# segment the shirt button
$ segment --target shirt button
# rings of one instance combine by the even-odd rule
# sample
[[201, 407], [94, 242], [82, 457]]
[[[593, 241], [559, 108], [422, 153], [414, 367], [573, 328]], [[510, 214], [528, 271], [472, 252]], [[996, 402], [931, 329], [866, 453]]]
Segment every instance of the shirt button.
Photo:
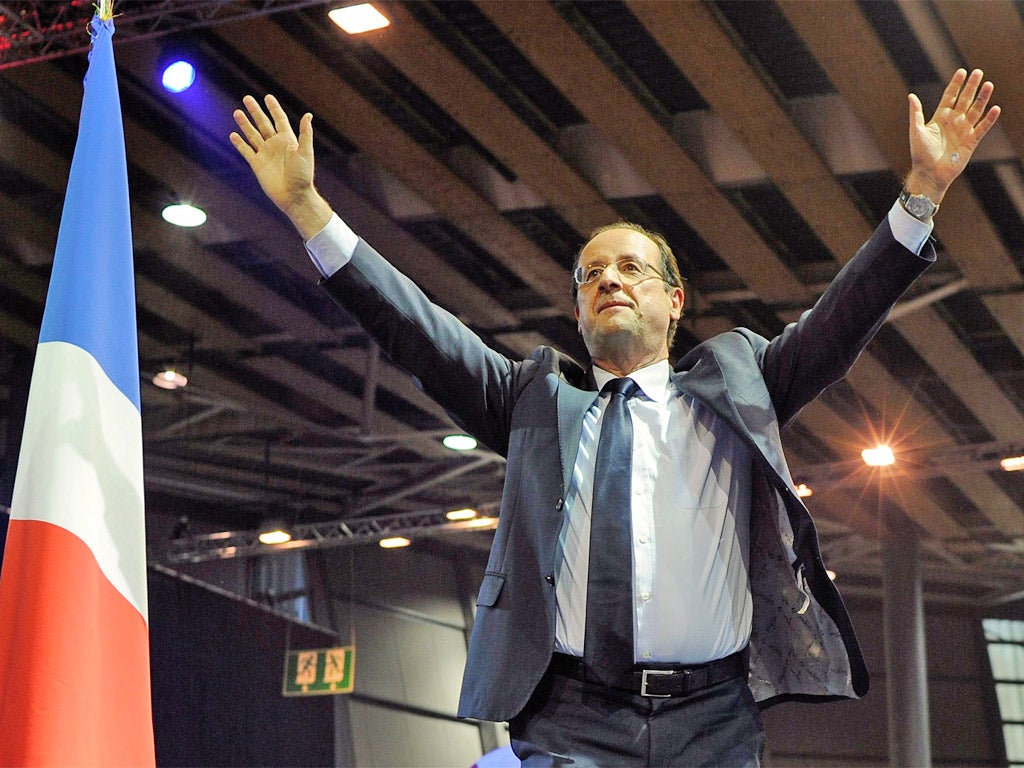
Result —
[[649, 659], [652, 657], [652, 653], [649, 651], [644, 651], [641, 655], [643, 659]]
[[639, 539], [639, 543], [644, 544], [648, 543], [649, 540], [647, 536], [640, 536]]
[[641, 596], [642, 600], [647, 601], [650, 599], [650, 593], [646, 591], [641, 593]]

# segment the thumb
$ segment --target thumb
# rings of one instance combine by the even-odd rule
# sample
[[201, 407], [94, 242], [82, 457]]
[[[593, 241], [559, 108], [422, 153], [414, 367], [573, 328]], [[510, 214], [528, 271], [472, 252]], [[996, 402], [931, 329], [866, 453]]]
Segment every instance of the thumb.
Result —
[[312, 121], [313, 117], [311, 113], [305, 113], [300, 120], [298, 142], [300, 155], [306, 158], [312, 163], [314, 150], [313, 149], [313, 136]]
[[916, 94], [908, 94], [909, 118], [910, 127], [911, 131], [924, 128], [925, 124], [923, 109], [920, 101]]

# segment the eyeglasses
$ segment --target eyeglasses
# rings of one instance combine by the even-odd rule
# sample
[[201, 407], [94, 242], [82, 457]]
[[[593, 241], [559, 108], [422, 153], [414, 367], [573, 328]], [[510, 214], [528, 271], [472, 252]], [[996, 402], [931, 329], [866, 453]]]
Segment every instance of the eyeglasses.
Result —
[[630, 258], [625, 258], [609, 264], [596, 264], [576, 267], [572, 273], [574, 284], [578, 287], [594, 284], [599, 281], [605, 270], [610, 266], [614, 266], [622, 282], [628, 285], [635, 285], [647, 279], [659, 279], [671, 285], [676, 285], [673, 281], [667, 278], [656, 269], [640, 259]]

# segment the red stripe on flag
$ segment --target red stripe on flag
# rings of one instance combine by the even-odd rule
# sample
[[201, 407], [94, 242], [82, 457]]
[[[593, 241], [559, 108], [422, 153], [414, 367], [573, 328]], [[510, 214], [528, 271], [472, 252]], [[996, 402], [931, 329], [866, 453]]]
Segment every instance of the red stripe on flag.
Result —
[[149, 685], [148, 627], [142, 615], [106, 579], [85, 543], [63, 528], [46, 522], [11, 519], [0, 574], [0, 648], [6, 648], [6, 667], [0, 669], [0, 724], [0, 766], [136, 766], [155, 763]]

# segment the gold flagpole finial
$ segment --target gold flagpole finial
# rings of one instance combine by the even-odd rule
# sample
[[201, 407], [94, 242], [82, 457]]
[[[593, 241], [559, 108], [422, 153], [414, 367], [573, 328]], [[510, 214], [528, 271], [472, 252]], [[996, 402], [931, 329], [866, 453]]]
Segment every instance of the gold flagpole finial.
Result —
[[102, 21], [110, 20], [113, 16], [113, 12], [112, 8], [113, 4], [113, 0], [99, 0], [97, 7], [97, 13]]

